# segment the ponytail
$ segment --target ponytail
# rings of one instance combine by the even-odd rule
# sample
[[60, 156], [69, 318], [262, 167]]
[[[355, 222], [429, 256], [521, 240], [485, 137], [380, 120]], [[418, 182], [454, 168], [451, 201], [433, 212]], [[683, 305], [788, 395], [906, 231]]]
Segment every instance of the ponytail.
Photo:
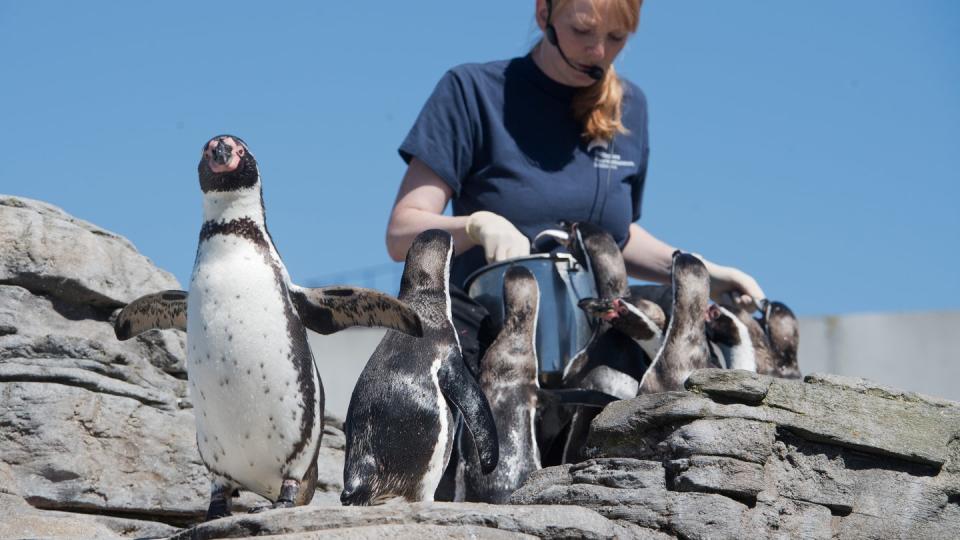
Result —
[[572, 105], [574, 117], [583, 127], [583, 138], [588, 141], [597, 140], [611, 141], [616, 134], [626, 134], [630, 132], [622, 123], [622, 105], [624, 90], [623, 84], [612, 65], [605, 72], [603, 79], [592, 85], [578, 90], [574, 96]]

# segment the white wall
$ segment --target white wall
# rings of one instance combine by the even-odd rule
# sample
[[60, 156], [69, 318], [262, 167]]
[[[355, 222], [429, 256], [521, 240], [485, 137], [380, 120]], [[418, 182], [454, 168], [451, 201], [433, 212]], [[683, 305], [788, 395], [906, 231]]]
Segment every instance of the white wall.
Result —
[[803, 373], [823, 372], [862, 377], [897, 388], [960, 401], [960, 311], [862, 314], [806, 319], [800, 320], [800, 368]]
[[365, 365], [384, 334], [386, 330], [366, 328], [352, 328], [334, 334], [325, 336], [308, 331], [308, 337], [323, 384], [326, 397], [325, 408], [340, 418], [345, 418], [351, 394], [357, 380]]

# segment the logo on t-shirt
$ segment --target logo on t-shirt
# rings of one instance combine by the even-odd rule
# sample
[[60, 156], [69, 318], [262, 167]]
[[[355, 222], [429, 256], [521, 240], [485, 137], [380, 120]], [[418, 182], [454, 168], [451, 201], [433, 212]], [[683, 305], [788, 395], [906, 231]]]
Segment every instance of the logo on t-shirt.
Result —
[[601, 169], [609, 169], [616, 170], [620, 167], [628, 167], [635, 168], [637, 164], [633, 161], [621, 159], [621, 155], [600, 150], [595, 153], [594, 162], [594, 167]]

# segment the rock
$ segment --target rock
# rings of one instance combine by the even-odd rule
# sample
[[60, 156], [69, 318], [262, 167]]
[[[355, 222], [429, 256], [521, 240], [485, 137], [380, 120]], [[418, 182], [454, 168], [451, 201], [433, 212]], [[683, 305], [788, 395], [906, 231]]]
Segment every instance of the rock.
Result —
[[196, 449], [194, 420], [191, 410], [164, 410], [130, 397], [113, 395], [75, 386], [45, 382], [0, 382], [5, 407], [0, 412], [0, 425], [9, 436], [0, 438], [0, 454], [11, 469], [18, 489], [16, 493], [38, 508], [92, 512], [114, 515], [142, 515], [172, 523], [184, 524], [203, 516], [209, 488], [206, 468], [201, 463]]
[[156, 538], [175, 534], [178, 529], [161, 523], [103, 516], [62, 512], [36, 510], [19, 497], [0, 494], [0, 512], [4, 517], [0, 522], [0, 538], [68, 538], [91, 539], [138, 538]]
[[758, 494], [765, 489], [764, 469], [761, 465], [727, 457], [698, 456], [670, 461], [665, 465], [669, 471], [671, 489], [678, 491], [687, 491], [723, 494], [737, 500], [746, 500], [754, 502]]
[[102, 308], [118, 307], [144, 294], [166, 289], [178, 289], [179, 285], [172, 275], [157, 268], [124, 238], [69, 215], [57, 207], [38, 201], [4, 195], [0, 195], [0, 272], [0, 283], [17, 285], [38, 293], [42, 293], [69, 304], [86, 305]]
[[842, 536], [834, 536], [832, 528], [833, 517], [827, 507], [781, 498], [774, 497], [769, 500], [758, 500], [756, 507], [744, 514], [744, 530], [756, 531], [756, 537], [783, 540], [790, 540], [799, 538], [807, 540], [830, 540], [834, 538], [846, 538]]
[[281, 535], [283, 540], [308, 540], [329, 539], [352, 540], [379, 540], [385, 538], [405, 538], [421, 540], [437, 540], [460, 539], [480, 540], [523, 539], [536, 540], [535, 536], [476, 526], [444, 526], [420, 524], [392, 524], [390, 525], [376, 525], [330, 529], [305, 533], [294, 533]]
[[[943, 405], [926, 400], [909, 401], [865, 393], [854, 388], [818, 383], [816, 377], [807, 382], [768, 378], [769, 386], [760, 403], [755, 402], [757, 395], [751, 390], [745, 390], [750, 404], [735, 402], [729, 389], [738, 378], [755, 390], [758, 375], [747, 372], [719, 370], [703, 370], [690, 377], [698, 381], [690, 387], [700, 393], [678, 392], [649, 395], [610, 404], [594, 421], [587, 446], [608, 448], [611, 453], [596, 450], [592, 455], [623, 455], [641, 457], [655, 451], [648, 445], [650, 437], [636, 436], [661, 428], [672, 432], [671, 425], [684, 424], [699, 418], [738, 418], [776, 424], [802, 434], [806, 438], [926, 464], [944, 466], [950, 455], [949, 443], [960, 431], [960, 407]], [[724, 398], [714, 402], [714, 396]]]
[[[644, 528], [686, 538], [744, 538], [739, 521], [747, 508], [744, 504], [718, 494], [684, 493], [668, 490], [666, 481], [667, 473], [662, 464], [653, 461], [616, 458], [593, 459], [570, 466], [548, 468], [535, 475], [511, 497], [511, 504], [537, 505], [548, 504], [574, 504], [592, 509], [608, 519], [626, 521]], [[567, 476], [559, 482], [551, 484], [543, 480], [560, 475]]]
[[[326, 508], [302, 507], [227, 518], [203, 524], [173, 536], [172, 540], [197, 540], [275, 535], [285, 538], [327, 538], [367, 538], [373, 532], [397, 532], [411, 538], [443, 537], [447, 534], [463, 535], [468, 531], [482, 531], [480, 538], [499, 538], [510, 532], [512, 538], [534, 537], [547, 539], [670, 538], [629, 524], [614, 523], [590, 510], [574, 506], [518, 506], [465, 503], [416, 503], [412, 504], [391, 504], [373, 507], [348, 507]], [[323, 533], [307, 535], [303, 533]]]
[[119, 343], [109, 322], [88, 306], [67, 305], [49, 296], [35, 294], [20, 286], [0, 285], [0, 321], [16, 321], [17, 333], [0, 336], [0, 392], [5, 407], [0, 408], [0, 459], [12, 481], [7, 489], [40, 508], [144, 516], [182, 524], [201, 516], [208, 489], [205, 469], [199, 461], [195, 445], [194, 422], [186, 395], [186, 381], [156, 367], [171, 357], [182, 357], [184, 349], [183, 333], [172, 333], [161, 341], [145, 337]]
[[742, 370], [701, 370], [691, 374], [685, 382], [685, 388], [694, 392], [705, 393], [718, 398], [726, 397], [743, 403], [754, 404], [761, 402], [767, 394], [772, 379], [753, 372]]
[[762, 422], [758, 422], [737, 418], [727, 419], [701, 419], [682, 425], [665, 438], [656, 446], [654, 456], [666, 459], [673, 457], [687, 457], [696, 455], [715, 456], [725, 456], [756, 463], [764, 463], [771, 453], [775, 437], [775, 424]]
[[953, 538], [960, 525], [960, 404], [881, 387], [864, 380], [818, 375], [808, 377], [805, 382], [775, 379], [745, 372], [706, 370], [696, 372], [687, 380], [688, 391], [649, 395], [610, 404], [593, 422], [589, 438], [590, 452], [598, 458], [583, 463], [538, 471], [510, 500], [517, 504], [575, 504], [596, 510], [600, 515], [683, 538]]

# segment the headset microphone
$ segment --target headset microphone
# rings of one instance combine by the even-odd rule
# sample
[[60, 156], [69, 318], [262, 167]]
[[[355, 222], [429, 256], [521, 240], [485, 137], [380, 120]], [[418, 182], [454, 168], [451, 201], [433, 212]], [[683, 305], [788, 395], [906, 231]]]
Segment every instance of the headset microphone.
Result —
[[551, 23], [552, 15], [552, 0], [547, 0], [548, 13], [545, 30], [545, 34], [549, 43], [556, 47], [561, 57], [570, 67], [587, 75], [593, 79], [599, 81], [604, 77], [605, 72], [603, 68], [599, 66], [580, 67], [572, 63], [566, 56], [560, 47], [555, 28]]

